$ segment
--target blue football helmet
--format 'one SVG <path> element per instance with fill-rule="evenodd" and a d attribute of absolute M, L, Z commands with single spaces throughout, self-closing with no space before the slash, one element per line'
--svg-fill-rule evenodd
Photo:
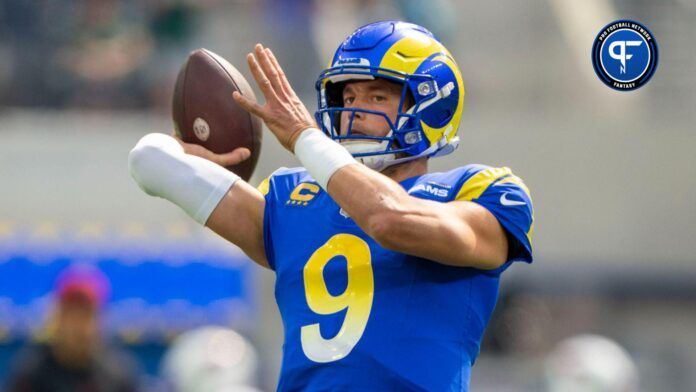
<path fill-rule="evenodd" d="M 363 26 L 350 35 L 339 47 L 327 69 L 322 71 L 316 83 L 318 94 L 318 109 L 315 114 L 317 122 L 323 131 L 334 140 L 344 145 L 359 161 L 378 171 L 392 165 L 423 157 L 443 156 L 455 150 L 459 141 L 457 134 L 463 108 L 465 91 L 461 74 L 451 54 L 427 29 L 414 24 L 396 21 L 382 21 Z M 392 121 L 384 112 L 355 108 L 344 108 L 342 91 L 346 81 L 382 78 L 403 85 L 396 121 Z M 383 116 L 391 129 L 385 137 L 370 136 L 352 133 L 353 121 L 357 112 Z M 340 117 L 343 112 L 349 112 L 351 116 L 347 130 L 340 130 Z M 409 98 L 413 105 L 406 107 Z"/>

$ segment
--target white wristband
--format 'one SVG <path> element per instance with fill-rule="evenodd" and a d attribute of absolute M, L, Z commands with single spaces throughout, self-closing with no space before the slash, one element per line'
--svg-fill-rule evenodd
<path fill-rule="evenodd" d="M 143 137 L 131 151 L 129 157 L 129 166 L 131 174 L 141 188 L 149 195 L 165 198 L 182 208 L 188 215 L 201 224 L 205 224 L 215 208 L 240 177 L 228 170 L 205 159 L 185 153 L 180 144 L 172 137 L 162 134 L 150 134 Z"/>
<path fill-rule="evenodd" d="M 302 131 L 295 144 L 294 153 L 308 172 L 318 182 L 320 186 L 326 190 L 329 180 L 334 173 L 341 168 L 349 164 L 358 163 L 348 151 L 342 146 L 328 137 L 322 132 L 315 128 L 311 128 Z"/>

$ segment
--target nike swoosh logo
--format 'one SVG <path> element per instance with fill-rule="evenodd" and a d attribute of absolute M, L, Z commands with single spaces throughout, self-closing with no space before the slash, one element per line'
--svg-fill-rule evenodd
<path fill-rule="evenodd" d="M 526 203 L 527 202 L 507 199 L 507 196 L 508 192 L 506 192 L 501 195 L 500 199 L 500 203 L 505 206 L 510 206 L 525 205 Z"/>

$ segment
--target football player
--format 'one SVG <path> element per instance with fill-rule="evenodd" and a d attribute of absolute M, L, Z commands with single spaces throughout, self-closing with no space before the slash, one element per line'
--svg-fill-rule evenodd
<path fill-rule="evenodd" d="M 472 164 L 439 173 L 428 173 L 428 159 L 454 152 L 458 142 L 457 132 L 464 104 L 464 86 L 459 69 L 448 50 L 424 27 L 390 20 L 360 27 L 340 45 L 327 69 L 322 72 L 316 84 L 319 107 L 314 118 L 294 92 L 271 50 L 258 44 L 246 59 L 265 100 L 264 106 L 236 93 L 233 98 L 248 111 L 260 117 L 284 147 L 295 154 L 304 167 L 277 170 L 256 189 L 203 156 L 228 166 L 249 154 L 241 150 L 220 157 L 162 134 L 145 135 L 131 152 L 129 159 L 132 175 L 147 193 L 171 200 L 197 220 L 245 251 L 255 262 L 276 272 L 276 298 L 283 321 L 285 335 L 279 390 L 391 390 L 466 391 L 483 333 L 497 300 L 500 274 L 515 261 L 532 262 L 531 240 L 533 223 L 532 201 L 526 185 L 508 169 Z"/>

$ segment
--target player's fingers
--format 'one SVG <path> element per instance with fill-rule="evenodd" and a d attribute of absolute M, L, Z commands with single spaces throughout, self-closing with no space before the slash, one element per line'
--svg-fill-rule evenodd
<path fill-rule="evenodd" d="M 267 48 L 265 50 L 268 57 L 275 69 L 278 74 L 280 81 L 282 87 L 285 93 L 289 95 L 296 95 L 279 63 L 273 53 L 271 49 Z"/>
<path fill-rule="evenodd" d="M 257 60 L 253 54 L 249 53 L 247 56 L 247 61 L 250 69 L 254 78 L 262 92 L 267 102 L 273 100 L 277 100 L 277 96 L 274 90 L 271 82 L 262 69 Z"/>
<path fill-rule="evenodd" d="M 220 154 L 218 157 L 218 163 L 222 166 L 231 166 L 239 163 L 247 159 L 251 156 L 251 152 L 248 148 L 240 147 L 232 151 L 224 154 Z"/>
<path fill-rule="evenodd" d="M 249 112 L 263 119 L 265 114 L 263 107 L 256 102 L 246 97 L 239 93 L 240 92 L 235 91 L 232 95 L 233 99 L 244 109 Z"/>
<path fill-rule="evenodd" d="M 256 44 L 255 48 L 255 52 L 256 58 L 263 72 L 269 80 L 274 91 L 278 94 L 282 94 L 283 88 L 279 73 L 278 72 L 269 57 L 266 49 L 260 44 Z"/>

